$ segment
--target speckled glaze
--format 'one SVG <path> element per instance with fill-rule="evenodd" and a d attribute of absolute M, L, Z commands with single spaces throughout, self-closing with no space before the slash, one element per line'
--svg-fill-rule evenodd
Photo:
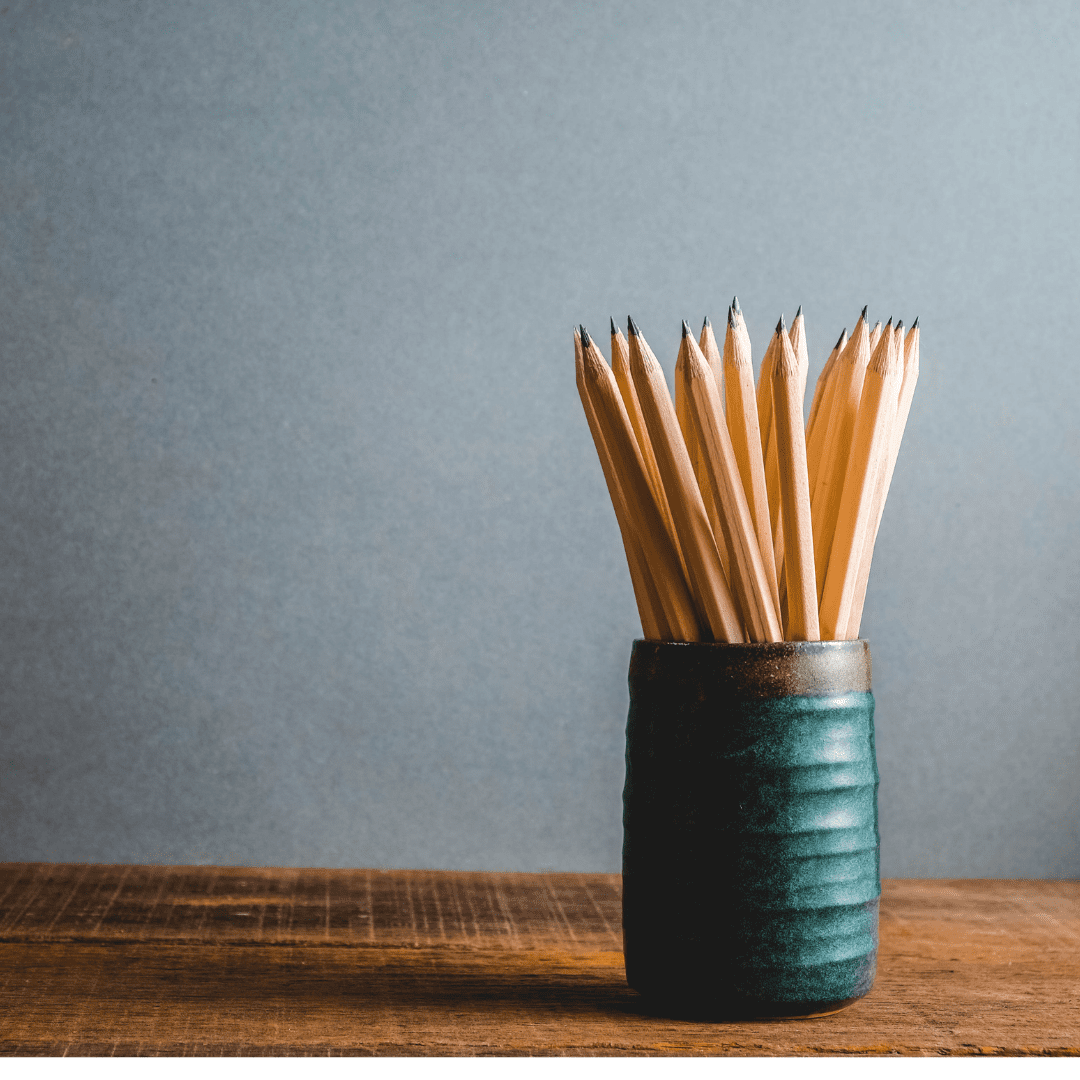
<path fill-rule="evenodd" d="M 667 1011 L 722 1016 L 807 1016 L 835 1011 L 869 992 L 875 974 L 880 886 L 877 787 L 869 649 L 865 641 L 728 645 L 635 641 L 632 654 L 624 797 L 623 924 L 627 981 Z"/>

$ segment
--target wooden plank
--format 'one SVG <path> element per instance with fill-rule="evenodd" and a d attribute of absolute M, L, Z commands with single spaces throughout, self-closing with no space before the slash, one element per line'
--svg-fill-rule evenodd
<path fill-rule="evenodd" d="M 19 865 L 0 865 L 0 1054 L 298 1054 L 507 1055 L 1080 1054 L 1080 882 L 1004 881 L 892 881 L 884 883 L 879 978 L 868 998 L 832 1017 L 784 1022 L 701 1023 L 653 1015 L 623 980 L 618 877 L 609 875 L 521 874 Z"/>

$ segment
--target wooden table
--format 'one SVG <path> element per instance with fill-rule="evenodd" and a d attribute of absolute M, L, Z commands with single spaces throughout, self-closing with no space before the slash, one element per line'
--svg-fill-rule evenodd
<path fill-rule="evenodd" d="M 879 975 L 871 995 L 837 1015 L 810 1020 L 708 1024 L 651 1016 L 623 978 L 620 930 L 620 879 L 610 875 L 311 870 L 28 864 L 0 864 L 0 1053 L 7 1054 L 634 1055 L 1080 1054 L 1080 881 L 887 881 L 883 889 Z"/>

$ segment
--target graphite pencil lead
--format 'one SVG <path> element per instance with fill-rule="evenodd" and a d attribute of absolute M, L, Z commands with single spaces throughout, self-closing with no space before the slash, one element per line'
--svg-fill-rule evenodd
<path fill-rule="evenodd" d="M 845 327 L 838 338 L 836 344 L 833 348 L 839 349 L 847 332 Z"/>
<path fill-rule="evenodd" d="M 886 324 L 886 328 L 890 327 L 892 325 L 893 321 L 893 317 L 891 316 Z"/>
<path fill-rule="evenodd" d="M 609 316 L 610 324 L 610 331 L 612 336 L 616 336 L 617 332 L 616 326 L 612 317 Z"/>
<path fill-rule="evenodd" d="M 630 335 L 637 337 L 640 333 L 638 328 L 632 317 L 628 315 L 628 331 Z"/>
<path fill-rule="evenodd" d="M 776 334 L 780 334 L 786 331 L 786 327 L 784 321 L 784 317 L 782 314 L 776 326 Z"/>
<path fill-rule="evenodd" d="M 591 347 L 591 339 L 585 327 L 582 324 L 579 328 L 582 342 L 584 348 L 587 349 Z"/>
<path fill-rule="evenodd" d="M 902 331 L 904 326 L 902 320 L 897 323 L 896 328 L 897 331 Z"/>
<path fill-rule="evenodd" d="M 911 328 L 912 330 L 916 329 L 919 325 L 919 317 L 916 317 L 916 318 L 913 323 Z"/>
<path fill-rule="evenodd" d="M 683 320 L 682 325 L 682 335 L 684 338 L 688 337 L 692 337 L 692 332 L 686 320 Z"/>
<path fill-rule="evenodd" d="M 710 320 L 708 316 L 704 318 L 702 330 L 703 330 L 711 325 Z"/>
<path fill-rule="evenodd" d="M 866 320 L 868 305 L 866 305 L 862 310 L 860 318 L 863 320 Z"/>
<path fill-rule="evenodd" d="M 799 320 L 798 319 L 802 313 L 802 305 L 800 304 L 798 308 L 795 316 L 795 320 Z"/>
<path fill-rule="evenodd" d="M 736 314 L 741 313 L 741 307 L 740 307 L 737 295 L 733 297 L 732 305 L 731 306 Z"/>
<path fill-rule="evenodd" d="M 735 321 L 735 313 L 733 308 L 729 305 L 727 316 L 727 320 L 728 326 L 734 329 L 736 324 Z"/>

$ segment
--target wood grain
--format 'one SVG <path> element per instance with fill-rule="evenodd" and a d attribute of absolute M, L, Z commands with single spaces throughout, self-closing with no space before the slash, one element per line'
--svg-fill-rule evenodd
<path fill-rule="evenodd" d="M 1080 1054 L 1080 882 L 1012 881 L 887 881 L 882 899 L 880 973 L 871 995 L 838 1015 L 810 1020 L 710 1024 L 653 1016 L 622 978 L 620 880 L 614 875 L 526 874 L 0 864 L 0 1055 L 155 1055 L 820 1055 Z"/>

